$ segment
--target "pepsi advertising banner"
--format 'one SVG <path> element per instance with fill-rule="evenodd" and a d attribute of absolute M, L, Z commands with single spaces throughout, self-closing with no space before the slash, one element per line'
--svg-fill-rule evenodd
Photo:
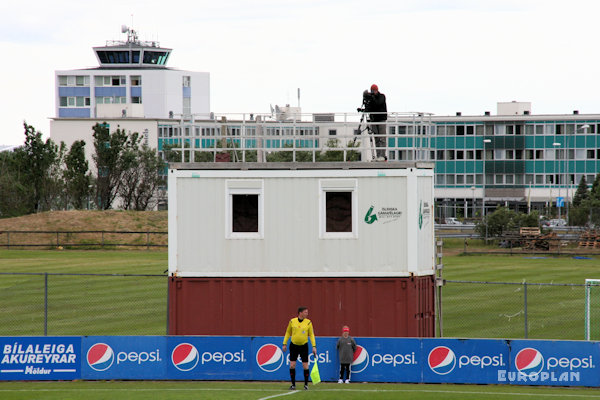
<path fill-rule="evenodd" d="M 166 336 L 91 336 L 82 338 L 82 365 L 81 370 L 83 379 L 166 379 L 166 368 L 168 356 Z"/>
<path fill-rule="evenodd" d="M 167 338 L 167 348 L 169 361 L 167 363 L 167 379 L 222 380 L 252 380 L 252 369 L 253 355 L 251 349 L 251 337 L 214 337 L 172 336 Z"/>
<path fill-rule="evenodd" d="M 513 340 L 510 341 L 511 353 L 509 368 L 498 370 L 497 383 L 502 384 L 561 386 L 600 386 L 600 376 L 597 363 L 600 359 L 600 351 L 599 342 Z"/>
<path fill-rule="evenodd" d="M 500 369 L 507 369 L 509 361 L 509 347 L 505 340 L 488 340 L 484 339 L 474 340 L 446 339 L 421 339 L 423 359 L 423 382 L 430 383 L 470 383 L 477 384 L 494 383 Z"/>
<path fill-rule="evenodd" d="M 157 380 L 234 380 L 289 381 L 289 353 L 281 350 L 282 337 L 134 336 L 92 336 L 88 337 L 0 337 L 2 356 L 0 360 L 0 380 L 150 379 Z M 408 338 L 355 338 L 357 347 L 351 367 L 351 382 L 453 383 L 574 386 L 600 387 L 600 372 L 597 364 L 600 359 L 600 342 L 568 341 Z M 335 382 L 339 377 L 339 361 L 336 347 L 337 337 L 318 337 L 318 360 L 321 380 Z M 302 367 L 299 362 L 296 367 L 296 378 L 302 381 Z M 314 364 L 315 356 L 309 355 L 309 369 Z"/>
<path fill-rule="evenodd" d="M 0 380 L 72 380 L 81 378 L 81 337 L 0 337 L 0 347 L 2 351 L 2 357 L 0 361 Z"/>
<path fill-rule="evenodd" d="M 395 382 L 418 383 L 422 381 L 421 377 L 423 366 L 421 344 L 422 340 L 406 338 L 401 339 L 363 338 L 355 338 L 357 347 L 351 367 L 351 377 L 352 381 L 369 382 Z M 336 351 L 335 357 L 336 367 L 340 367 Z M 331 380 L 337 380 L 340 374 L 336 374 Z M 331 347 L 335 350 L 336 338 Z"/>

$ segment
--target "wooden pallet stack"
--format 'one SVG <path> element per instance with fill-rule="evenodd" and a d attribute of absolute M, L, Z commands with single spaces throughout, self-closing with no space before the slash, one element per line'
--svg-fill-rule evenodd
<path fill-rule="evenodd" d="M 580 248 L 588 248 L 586 249 L 600 248 L 600 233 L 594 230 L 588 230 L 590 231 L 583 232 L 580 236 L 578 246 Z"/>

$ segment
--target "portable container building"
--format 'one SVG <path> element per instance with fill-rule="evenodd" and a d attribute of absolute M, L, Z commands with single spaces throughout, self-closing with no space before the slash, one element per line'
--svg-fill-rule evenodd
<path fill-rule="evenodd" d="M 177 335 L 280 335 L 300 304 L 307 306 L 318 335 L 338 335 L 343 324 L 353 325 L 353 334 L 365 336 L 433 336 L 435 271 L 433 204 L 433 165 L 429 163 L 356 163 L 218 163 L 170 164 L 169 173 L 169 333 Z"/>

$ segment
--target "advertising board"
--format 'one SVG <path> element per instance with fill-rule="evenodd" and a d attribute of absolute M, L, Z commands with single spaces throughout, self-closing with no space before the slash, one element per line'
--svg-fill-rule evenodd
<path fill-rule="evenodd" d="M 0 337 L 0 380 L 73 380 L 77 379 L 100 380 L 116 379 L 135 380 L 230 380 L 289 381 L 289 353 L 281 351 L 282 337 L 218 336 L 90 336 L 86 337 Z M 357 346 L 351 366 L 351 382 L 447 383 L 572 386 L 599 387 L 600 383 L 598 364 L 600 357 L 600 342 L 570 341 L 402 338 L 356 338 Z M 318 351 L 317 359 L 322 381 L 336 382 L 339 377 L 339 361 L 336 347 L 337 337 L 317 337 Z M 296 367 L 296 379 L 302 381 L 302 368 L 299 362 Z M 309 369 L 316 359 L 310 353 Z"/>
<path fill-rule="evenodd" d="M 72 380 L 81 378 L 81 337 L 0 337 L 0 347 L 2 351 L 0 362 L 0 380 Z"/>

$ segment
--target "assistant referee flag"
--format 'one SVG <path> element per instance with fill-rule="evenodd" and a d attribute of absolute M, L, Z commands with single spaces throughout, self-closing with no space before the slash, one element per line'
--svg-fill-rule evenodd
<path fill-rule="evenodd" d="M 317 384 L 322 381 L 321 380 L 317 361 L 315 360 L 313 367 L 310 373 L 311 381 L 312 379 L 313 384 Z"/>

